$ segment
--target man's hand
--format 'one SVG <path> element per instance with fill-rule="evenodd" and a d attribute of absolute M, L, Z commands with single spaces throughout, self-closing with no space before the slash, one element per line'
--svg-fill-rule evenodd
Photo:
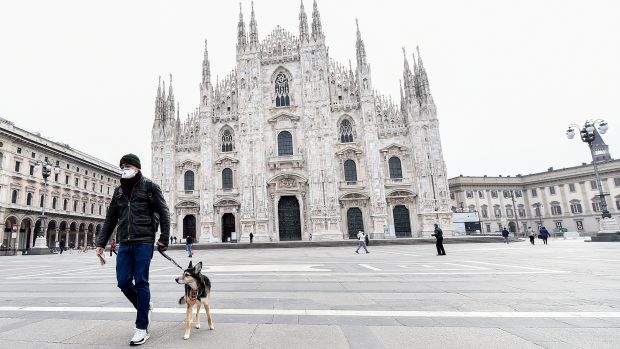
<path fill-rule="evenodd" d="M 157 246 L 158 250 L 163 252 L 167 250 L 168 248 L 168 243 L 160 240 L 157 241 Z"/>
<path fill-rule="evenodd" d="M 101 247 L 97 247 L 96 250 L 96 255 L 99 255 L 104 253 L 104 249 Z"/>

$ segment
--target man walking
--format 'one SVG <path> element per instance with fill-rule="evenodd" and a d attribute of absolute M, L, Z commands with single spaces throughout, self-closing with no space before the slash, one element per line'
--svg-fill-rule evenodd
<path fill-rule="evenodd" d="M 438 256 L 442 255 L 446 255 L 445 250 L 443 246 L 443 233 L 441 229 L 439 228 L 438 224 L 434 224 L 435 230 L 434 228 L 434 233 L 431 235 L 436 237 L 436 244 L 437 254 Z"/>
<path fill-rule="evenodd" d="M 504 239 L 504 242 L 507 244 L 509 244 L 509 233 L 505 226 L 502 231 L 502 235 Z"/>
<path fill-rule="evenodd" d="M 109 239 L 118 223 L 117 231 L 120 244 L 116 261 L 117 285 L 137 310 L 135 326 L 135 332 L 130 342 L 131 346 L 144 344 L 149 337 L 148 329 L 152 307 L 149 285 L 149 272 L 150 264 L 153 254 L 153 245 L 155 241 L 158 221 L 161 225 L 161 231 L 157 246 L 162 251 L 167 250 L 170 226 L 169 211 L 159 186 L 142 176 L 140 160 L 136 155 L 128 154 L 121 158 L 120 163 L 122 174 L 119 187 L 115 188 L 101 233 L 97 236 L 96 247 L 96 255 L 102 255 Z"/>
<path fill-rule="evenodd" d="M 65 242 L 64 238 L 61 238 L 60 242 L 59 243 L 59 250 L 60 248 L 59 254 L 62 254 L 65 248 Z"/>
<path fill-rule="evenodd" d="M 531 227 L 528 227 L 528 234 L 530 241 L 531 245 L 534 245 L 535 243 L 535 233 Z"/>
<path fill-rule="evenodd" d="M 251 245 L 253 242 L 253 240 L 254 236 L 252 232 L 251 231 L 249 235 L 250 241 Z"/>
<path fill-rule="evenodd" d="M 543 226 L 540 230 L 540 234 L 544 244 L 547 245 L 547 240 L 550 234 L 548 230 Z"/>
<path fill-rule="evenodd" d="M 359 249 L 363 247 L 366 252 L 366 253 L 370 253 L 367 249 L 366 245 L 365 240 L 366 237 L 364 232 L 362 231 L 358 231 L 357 237 L 358 239 L 358 248 L 354 252 L 359 254 Z"/>
<path fill-rule="evenodd" d="M 192 236 L 190 235 L 188 235 L 186 239 L 186 249 L 188 253 L 188 257 L 191 258 L 192 258 L 193 254 L 193 246 L 194 240 Z"/>

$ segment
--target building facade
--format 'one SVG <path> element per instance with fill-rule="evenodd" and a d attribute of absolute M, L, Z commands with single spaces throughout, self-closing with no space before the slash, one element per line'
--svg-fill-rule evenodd
<path fill-rule="evenodd" d="M 203 60 L 199 107 L 182 123 L 174 96 L 171 77 L 168 89 L 160 83 L 157 93 L 152 134 L 152 178 L 162 186 L 172 214 L 172 234 L 182 237 L 192 235 L 202 242 L 246 240 L 252 232 L 256 241 L 312 240 L 350 239 L 361 229 L 377 238 L 389 235 L 404 237 L 430 233 L 437 222 L 449 228 L 451 217 L 447 178 L 440 140 L 435 104 L 431 95 L 426 71 L 418 51 L 411 67 L 405 54 L 400 104 L 374 90 L 371 71 L 359 27 L 357 31 L 355 67 L 346 67 L 330 58 L 316 2 L 313 3 L 311 24 L 302 3 L 299 15 L 299 31 L 297 36 L 278 26 L 260 42 L 257 21 L 252 7 L 248 31 L 241 11 L 238 24 L 236 68 L 222 79 L 213 82 L 206 42 Z"/>
<path fill-rule="evenodd" d="M 483 232 L 496 232 L 507 226 L 511 232 L 516 232 L 518 226 L 521 233 L 528 227 L 536 228 L 543 225 L 550 231 L 559 231 L 563 228 L 589 235 L 598 231 L 600 226 L 601 212 L 599 192 L 592 163 L 585 163 L 579 166 L 555 170 L 551 168 L 545 172 L 513 177 L 474 177 L 462 176 L 449 179 L 452 207 L 453 211 L 478 211 Z M 613 160 L 607 155 L 599 153 L 598 168 L 609 212 L 616 220 L 620 220 L 620 160 Z"/>
<path fill-rule="evenodd" d="M 12 122 L 0 118 L 0 221 L 5 223 L 0 236 L 1 245 L 24 249 L 33 247 L 41 225 L 41 212 L 45 208 L 44 230 L 48 247 L 54 247 L 56 242 L 63 238 L 70 245 L 77 246 L 82 242 L 90 243 L 102 227 L 112 194 L 120 178 L 120 171 L 117 167 L 71 148 L 67 145 L 55 142 L 15 126 Z M 45 184 L 41 169 L 36 167 L 46 162 L 52 165 L 52 171 Z"/>

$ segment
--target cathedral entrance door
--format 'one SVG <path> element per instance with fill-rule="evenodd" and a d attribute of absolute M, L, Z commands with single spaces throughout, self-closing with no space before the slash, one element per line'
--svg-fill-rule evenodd
<path fill-rule="evenodd" d="M 300 208 L 298 200 L 295 196 L 282 196 L 279 201 L 278 206 L 279 228 L 279 237 L 281 241 L 301 240 L 301 231 Z"/>
<path fill-rule="evenodd" d="M 189 236 L 191 236 L 194 240 L 195 242 L 196 236 L 196 219 L 194 215 L 186 215 L 183 220 L 183 238 L 185 239 Z"/>
<path fill-rule="evenodd" d="M 225 213 L 222 217 L 222 242 L 228 242 L 232 235 L 231 233 L 236 230 L 235 229 L 235 218 L 233 214 L 231 213 Z"/>
<path fill-rule="evenodd" d="M 396 205 L 393 210 L 393 216 L 395 229 L 395 233 L 396 237 L 411 237 L 411 227 L 410 223 L 409 210 L 405 206 L 401 205 Z"/>
<path fill-rule="evenodd" d="M 347 215 L 347 220 L 349 239 L 356 239 L 358 231 L 364 231 L 364 227 L 363 222 L 362 213 L 360 209 L 356 207 L 348 208 Z"/>

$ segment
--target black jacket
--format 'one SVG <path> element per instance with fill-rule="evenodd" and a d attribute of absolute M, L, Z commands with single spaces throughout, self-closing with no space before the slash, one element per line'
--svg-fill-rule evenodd
<path fill-rule="evenodd" d="M 443 240 L 443 233 L 441 229 L 439 228 L 435 228 L 434 233 L 433 232 L 432 236 L 435 236 L 437 241 L 439 241 Z"/>
<path fill-rule="evenodd" d="M 150 180 L 143 177 L 134 185 L 130 197 L 124 194 L 119 185 L 115 190 L 113 197 L 107 211 L 105 222 L 101 231 L 97 236 L 96 247 L 105 247 L 116 226 L 118 225 L 119 243 L 135 242 L 154 243 L 156 235 L 157 226 L 154 213 L 159 214 L 160 236 L 159 240 L 168 245 L 170 226 L 170 218 L 168 208 L 160 188 L 157 184 L 152 183 L 152 199 L 149 198 L 147 184 Z"/>

